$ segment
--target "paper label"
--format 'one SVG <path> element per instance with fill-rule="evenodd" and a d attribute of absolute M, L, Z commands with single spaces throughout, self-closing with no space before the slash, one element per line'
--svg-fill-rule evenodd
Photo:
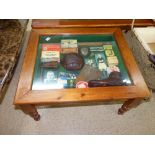
<path fill-rule="evenodd" d="M 65 40 L 61 40 L 61 48 L 77 48 L 77 40 L 71 39 L 67 39 Z"/>
<path fill-rule="evenodd" d="M 42 47 L 42 52 L 41 57 L 42 61 L 46 62 L 46 60 L 49 61 L 49 60 L 53 61 L 57 61 L 60 62 L 60 48 L 61 50 L 60 45 L 56 44 L 43 44 Z"/>

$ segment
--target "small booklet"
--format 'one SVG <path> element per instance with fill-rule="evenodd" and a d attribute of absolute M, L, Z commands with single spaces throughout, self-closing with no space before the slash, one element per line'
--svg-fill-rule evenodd
<path fill-rule="evenodd" d="M 55 61 L 60 62 L 60 52 L 61 48 L 59 44 L 43 44 L 42 47 L 41 58 L 41 62 L 50 62 Z"/>

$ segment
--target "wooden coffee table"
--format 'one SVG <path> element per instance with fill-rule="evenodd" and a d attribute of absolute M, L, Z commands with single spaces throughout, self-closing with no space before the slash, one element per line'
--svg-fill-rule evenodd
<path fill-rule="evenodd" d="M 103 101 L 111 101 L 120 100 L 124 102 L 120 109 L 118 110 L 118 114 L 122 114 L 126 111 L 132 107 L 138 102 L 143 99 L 150 97 L 150 93 L 139 70 L 132 54 L 119 28 L 53 28 L 51 29 L 32 29 L 27 47 L 23 64 L 20 76 L 15 98 L 14 103 L 15 106 L 19 106 L 23 111 L 31 116 L 36 120 L 40 120 L 40 116 L 37 111 L 36 106 L 43 105 L 62 106 L 87 105 L 91 105 L 97 102 L 103 103 Z M 77 39 L 78 42 L 103 42 L 103 44 L 111 44 L 115 53 L 118 58 L 119 62 L 118 66 L 123 76 L 126 85 L 120 86 L 111 86 L 88 88 L 84 88 L 64 87 L 62 85 L 58 88 L 42 79 L 47 72 L 53 72 L 56 74 L 64 71 L 61 66 L 59 71 L 51 70 L 53 69 L 42 70 L 40 66 L 40 57 L 42 44 L 61 44 L 61 39 Z M 58 80 L 60 74 L 56 76 Z"/>

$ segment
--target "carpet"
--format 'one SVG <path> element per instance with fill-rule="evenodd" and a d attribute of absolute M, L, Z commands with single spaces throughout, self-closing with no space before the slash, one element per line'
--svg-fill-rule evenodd
<path fill-rule="evenodd" d="M 129 31 L 126 33 L 124 33 L 124 37 L 125 37 L 130 49 L 131 49 L 132 52 L 139 68 L 143 76 L 146 83 L 149 88 L 155 90 L 155 69 L 151 67 L 151 63 L 148 58 L 148 54 L 147 52 L 139 41 L 134 33 L 135 32 Z"/>

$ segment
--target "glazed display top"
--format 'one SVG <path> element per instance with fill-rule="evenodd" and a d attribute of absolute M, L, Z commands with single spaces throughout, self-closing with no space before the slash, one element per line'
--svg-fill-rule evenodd
<path fill-rule="evenodd" d="M 32 90 L 60 89 L 65 88 L 75 88 L 102 87 L 115 86 L 132 85 L 132 81 L 125 66 L 118 47 L 114 37 L 112 34 L 107 35 L 107 34 L 90 34 L 86 35 L 41 35 L 39 39 L 37 55 L 34 73 L 32 86 Z"/>

